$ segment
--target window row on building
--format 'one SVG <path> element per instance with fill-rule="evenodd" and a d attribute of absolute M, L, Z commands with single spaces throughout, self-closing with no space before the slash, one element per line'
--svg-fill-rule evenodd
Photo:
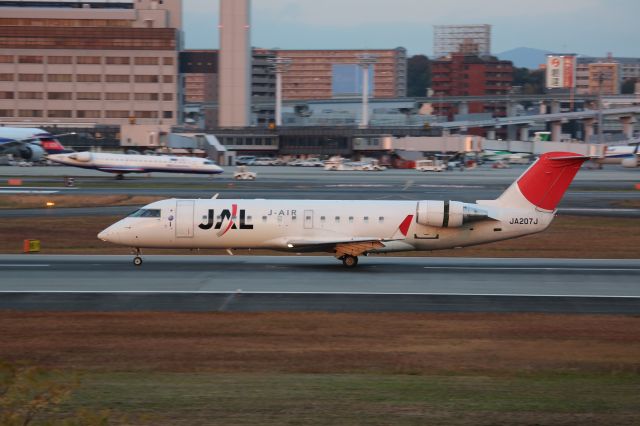
<path fill-rule="evenodd" d="M 112 118 L 127 119 L 131 118 L 150 119 L 155 119 L 159 118 L 170 119 L 174 118 L 173 111 L 140 111 L 118 110 L 108 110 L 104 111 L 100 110 L 49 110 L 27 109 L 20 109 L 16 110 L 10 109 L 0 109 L 0 117 L 7 118 L 15 117 L 22 118 L 90 118 L 94 119 L 105 118 Z"/>
<path fill-rule="evenodd" d="M 99 92 L 58 92 L 24 91 L 17 92 L 9 91 L 0 91 L 0 99 L 42 100 L 40 99 L 59 100 L 109 100 L 126 101 L 130 100 L 143 101 L 174 101 L 174 93 L 135 93 L 131 94 L 127 92 L 109 92 L 105 93 Z"/>
<path fill-rule="evenodd" d="M 127 83 L 131 82 L 140 83 L 174 83 L 174 75 L 142 75 L 116 74 L 108 74 L 104 75 L 104 80 L 102 74 L 75 74 L 75 82 L 81 82 L 98 83 L 102 82 L 111 83 Z M 0 73 L 0 81 L 38 82 L 74 82 L 74 74 L 51 74 L 29 73 Z"/>
<path fill-rule="evenodd" d="M 81 56 L 59 55 L 54 56 L 34 55 L 16 55 L 0 55 L 0 63 L 38 64 L 88 64 L 99 65 L 103 64 L 110 65 L 128 65 L 132 64 L 137 65 L 174 65 L 175 61 L 173 57 L 139 56 L 132 57 L 128 56 Z"/>
<path fill-rule="evenodd" d="M 279 144 L 276 138 L 260 137 L 220 137 L 220 142 L 224 145 L 230 145 L 253 146 L 275 146 Z"/>

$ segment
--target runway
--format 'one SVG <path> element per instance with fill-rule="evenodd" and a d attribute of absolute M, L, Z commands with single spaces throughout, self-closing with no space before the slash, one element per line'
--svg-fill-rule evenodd
<path fill-rule="evenodd" d="M 117 311 L 122 310 L 227 311 L 347 311 L 368 312 L 389 311 L 412 312 L 446 311 L 477 312 L 566 312 L 640 314 L 640 260 L 492 259 L 401 257 L 365 257 L 356 269 L 348 270 L 330 256 L 146 256 L 142 267 L 133 267 L 130 256 L 1 255 L 0 260 L 0 309 Z"/>

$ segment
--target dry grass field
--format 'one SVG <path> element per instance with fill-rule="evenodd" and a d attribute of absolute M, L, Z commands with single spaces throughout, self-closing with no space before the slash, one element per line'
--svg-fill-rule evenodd
<path fill-rule="evenodd" d="M 504 314 L 356 314 L 288 313 L 241 314 L 227 313 L 34 313 L 0 312 L 0 359 L 19 361 L 81 374 L 81 386 L 66 404 L 67 409 L 108 409 L 119 415 L 149 416 L 133 424 L 189 425 L 320 424 L 414 425 L 431 424 L 464 425 L 632 425 L 640 424 L 640 317 L 623 316 Z"/>

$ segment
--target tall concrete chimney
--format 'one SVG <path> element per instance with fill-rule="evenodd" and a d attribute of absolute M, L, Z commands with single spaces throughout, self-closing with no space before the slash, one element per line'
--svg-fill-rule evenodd
<path fill-rule="evenodd" d="M 220 42 L 219 65 L 219 127 L 235 127 L 248 126 L 250 122 L 251 82 L 251 55 L 250 32 L 250 0 L 220 0 Z"/>

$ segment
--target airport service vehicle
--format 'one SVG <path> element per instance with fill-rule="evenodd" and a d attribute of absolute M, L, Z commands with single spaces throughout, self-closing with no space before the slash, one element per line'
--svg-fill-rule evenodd
<path fill-rule="evenodd" d="M 88 169 L 93 169 L 116 174 L 116 179 L 122 179 L 124 174 L 131 173 L 165 172 L 199 174 L 220 174 L 224 170 L 211 160 L 197 157 L 183 157 L 162 155 L 156 156 L 85 152 L 74 152 L 76 153 L 48 155 L 48 159 L 54 162 L 66 165 Z"/>
<path fill-rule="evenodd" d="M 97 238 L 108 242 L 133 247 L 136 252 L 134 264 L 141 265 L 140 248 L 220 248 L 224 249 L 259 248 L 293 252 L 330 252 L 347 267 L 357 266 L 359 256 L 374 253 L 445 249 L 475 245 L 518 237 L 543 231 L 553 220 L 557 205 L 582 164 L 588 157 L 568 152 L 545 153 L 517 179 L 504 193 L 494 200 L 481 200 L 474 203 L 434 200 L 398 201 L 386 200 L 354 201 L 284 199 L 280 200 L 209 199 L 166 199 L 149 204 L 99 233 Z"/>
<path fill-rule="evenodd" d="M 431 171 L 436 172 L 441 172 L 446 170 L 446 165 L 438 160 L 431 160 L 428 159 L 424 160 L 420 160 L 416 161 L 416 165 L 415 169 L 418 171 L 423 172 Z"/>
<path fill-rule="evenodd" d="M 245 166 L 238 166 L 237 170 L 234 173 L 233 177 L 237 180 L 255 180 L 257 176 L 258 175 L 254 172 L 248 171 Z"/>
<path fill-rule="evenodd" d="M 0 127 L 0 155 L 11 155 L 17 159 L 21 159 L 25 161 L 34 162 L 45 160 L 47 154 L 54 154 L 71 152 L 73 151 L 64 148 L 64 146 L 55 138 L 62 135 L 54 135 L 42 129 L 36 128 L 4 127 Z"/>

